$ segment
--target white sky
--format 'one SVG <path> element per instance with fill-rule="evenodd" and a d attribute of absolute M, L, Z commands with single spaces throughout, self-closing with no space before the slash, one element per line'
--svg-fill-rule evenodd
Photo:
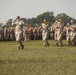
<path fill-rule="evenodd" d="M 36 17 L 41 14 L 47 11 L 53 11 L 54 13 L 54 15 L 56 15 L 60 13 L 65 13 L 70 16 L 73 17 L 75 17 L 76 15 L 76 0 L 0 0 L 0 20 L 4 20 L 13 19 L 17 16 L 19 15 L 20 16 L 25 18 L 29 18 Z"/>

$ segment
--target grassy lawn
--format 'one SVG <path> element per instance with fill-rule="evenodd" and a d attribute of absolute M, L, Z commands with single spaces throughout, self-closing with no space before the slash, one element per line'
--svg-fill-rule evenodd
<path fill-rule="evenodd" d="M 61 47 L 57 47 L 53 44 L 56 43 L 52 40 L 49 40 L 50 46 L 48 47 L 44 47 L 43 44 L 42 40 L 34 40 L 36 41 L 24 42 L 23 42 L 25 46 L 25 49 L 23 50 L 18 50 L 16 44 L 16 42 L 14 41 L 0 41 L 0 75 L 76 75 L 76 47 L 74 46 L 66 46 L 66 41 L 64 39 L 63 43 L 65 46 Z"/>

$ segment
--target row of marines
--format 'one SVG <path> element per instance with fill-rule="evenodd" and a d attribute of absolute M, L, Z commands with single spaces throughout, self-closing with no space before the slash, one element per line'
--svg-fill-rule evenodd
<path fill-rule="evenodd" d="M 57 45 L 63 46 L 62 39 L 64 38 L 65 40 L 65 37 L 67 41 L 67 45 L 75 45 L 76 43 L 76 28 L 74 24 L 73 25 L 73 21 L 70 26 L 70 23 L 67 23 L 67 26 L 64 26 L 62 22 L 56 20 L 54 24 L 50 27 L 49 28 L 48 23 L 44 22 L 43 22 L 41 27 L 35 27 L 29 26 L 31 27 L 25 27 L 23 30 L 23 40 L 25 41 L 36 40 L 43 39 L 44 41 L 43 37 L 46 37 L 42 35 L 45 33 L 42 34 L 42 32 L 47 29 L 46 33 L 47 31 L 47 37 L 46 35 L 48 41 L 48 39 L 54 39 L 57 46 L 59 46 Z M 0 28 L 0 40 L 4 40 L 2 41 L 7 40 L 15 40 L 15 29 L 13 28 L 9 28 L 5 27 L 7 28 Z M 45 30 L 45 26 L 43 31 L 43 27 L 43 26 L 47 24 L 47 26 Z M 47 44 L 46 40 L 44 44 L 46 47 L 46 42 Z"/>

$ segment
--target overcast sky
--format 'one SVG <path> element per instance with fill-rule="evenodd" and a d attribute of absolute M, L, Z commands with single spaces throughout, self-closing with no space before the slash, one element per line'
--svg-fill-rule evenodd
<path fill-rule="evenodd" d="M 70 16 L 73 17 L 75 17 L 76 13 L 76 0 L 0 0 L 0 20 L 7 20 L 11 18 L 12 19 L 13 19 L 17 16 L 19 15 L 20 16 L 25 18 L 29 18 L 36 17 L 44 12 L 49 11 L 53 11 L 54 13 L 54 15 L 56 15 L 60 13 L 65 13 Z"/>

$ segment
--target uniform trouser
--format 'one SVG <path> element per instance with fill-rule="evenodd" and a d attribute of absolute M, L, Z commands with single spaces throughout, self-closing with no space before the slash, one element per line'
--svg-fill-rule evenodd
<path fill-rule="evenodd" d="M 44 45 L 48 45 L 47 46 L 49 45 L 48 41 L 47 37 L 48 39 L 48 35 L 47 34 L 43 34 L 42 36 Z"/>
<path fill-rule="evenodd" d="M 68 40 L 67 43 L 68 47 L 70 45 L 72 45 L 72 44 L 71 40 Z"/>
<path fill-rule="evenodd" d="M 18 39 L 17 44 L 18 48 L 20 45 L 22 48 L 23 45 L 20 39 L 19 41 Z"/>
<path fill-rule="evenodd" d="M 75 44 L 75 40 L 76 34 L 72 34 L 74 35 L 71 35 L 71 43 L 73 47 Z"/>
<path fill-rule="evenodd" d="M 71 45 L 74 46 L 75 44 L 75 39 L 71 40 Z"/>
<path fill-rule="evenodd" d="M 56 41 L 57 39 L 57 33 L 55 31 L 54 38 Z"/>
<path fill-rule="evenodd" d="M 21 41 L 22 40 L 23 34 L 20 32 L 18 32 L 14 35 L 16 36 L 17 46 L 21 46 L 22 48 L 23 45 Z"/>
<path fill-rule="evenodd" d="M 35 32 L 34 34 L 34 40 L 38 39 L 37 38 L 37 34 Z"/>
<path fill-rule="evenodd" d="M 25 34 L 24 37 L 24 41 L 30 41 L 30 35 L 29 34 Z"/>
<path fill-rule="evenodd" d="M 67 45 L 72 45 L 70 37 L 70 34 L 68 34 L 66 35 Z"/>
<path fill-rule="evenodd" d="M 60 45 L 62 46 L 63 45 L 62 40 L 56 40 L 56 44 L 57 46 Z"/>
<path fill-rule="evenodd" d="M 47 39 L 45 40 L 43 40 L 44 45 L 48 45 L 49 44 Z"/>
<path fill-rule="evenodd" d="M 62 35 L 60 34 L 58 35 L 57 36 L 56 44 L 57 46 L 60 45 L 62 46 L 63 45 L 62 42 L 62 37 L 61 39 Z"/>

